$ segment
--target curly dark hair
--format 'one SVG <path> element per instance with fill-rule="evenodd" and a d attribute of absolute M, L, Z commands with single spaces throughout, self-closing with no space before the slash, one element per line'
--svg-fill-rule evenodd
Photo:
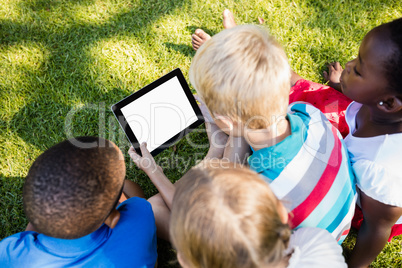
<path fill-rule="evenodd" d="M 123 186 L 125 174 L 125 165 L 123 156 L 115 144 L 102 138 L 94 137 L 80 137 L 73 140 L 66 140 L 52 147 L 39 156 L 32 165 L 26 178 L 23 191 L 23 200 L 25 213 L 31 223 L 38 232 L 52 237 L 70 239 L 78 238 L 91 233 L 100 227 L 109 214 Z M 78 141 L 82 146 L 77 146 Z"/>
<path fill-rule="evenodd" d="M 388 82 L 388 88 L 391 92 L 395 92 L 398 94 L 402 94 L 402 18 L 400 18 L 380 26 L 379 27 L 389 32 L 389 37 L 394 46 L 394 47 L 389 49 L 391 50 L 387 60 L 384 64 L 385 74 L 387 78 Z"/>

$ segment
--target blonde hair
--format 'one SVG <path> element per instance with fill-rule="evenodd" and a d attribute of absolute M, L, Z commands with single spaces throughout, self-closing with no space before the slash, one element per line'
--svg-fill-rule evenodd
<path fill-rule="evenodd" d="M 271 191 L 267 183 L 260 178 L 258 174 L 253 171 L 216 160 L 210 160 L 201 167 L 192 168 L 179 182 L 174 198 L 170 224 L 170 230 L 171 240 L 180 255 L 189 267 L 273 267 L 277 265 L 283 265 L 288 260 L 282 255 L 287 247 L 290 235 L 290 227 L 282 222 L 278 212 L 278 200 Z M 224 164 L 229 168 L 218 168 Z"/>
<path fill-rule="evenodd" d="M 284 50 L 270 34 L 261 27 L 252 25 L 241 25 L 223 31 L 215 35 L 201 46 L 197 52 L 192 62 L 189 73 L 190 81 L 211 112 L 217 114 L 228 116 L 232 119 L 245 124 L 248 128 L 255 129 L 267 128 L 275 122 L 278 117 L 285 115 L 289 100 L 290 80 L 290 68 Z"/>

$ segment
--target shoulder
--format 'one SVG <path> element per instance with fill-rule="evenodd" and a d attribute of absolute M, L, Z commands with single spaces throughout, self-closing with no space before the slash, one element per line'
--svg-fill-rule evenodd
<path fill-rule="evenodd" d="M 402 150 L 402 134 L 398 134 L 396 135 L 388 135 L 385 139 L 383 143 L 378 146 L 376 150 L 369 150 L 373 153 L 369 155 L 356 157 L 356 161 L 353 161 L 352 167 L 356 177 L 358 187 L 367 195 L 372 198 L 385 204 L 402 207 L 402 195 L 400 195 L 400 189 L 402 189 L 402 166 L 400 165 L 401 159 L 400 153 Z"/>
<path fill-rule="evenodd" d="M 17 233 L 7 237 L 0 241 L 0 249 L 3 249 L 10 246 L 17 246 L 21 244 L 34 243 L 36 236 L 38 233 L 31 231 L 25 231 L 23 232 Z"/>
<path fill-rule="evenodd" d="M 350 133 L 353 133 L 355 130 L 355 119 L 358 112 L 362 106 L 362 104 L 355 102 L 351 102 L 353 103 L 350 103 L 346 110 L 345 115 L 345 119 L 348 126 L 350 130 Z"/>
<path fill-rule="evenodd" d="M 18 260 L 20 264 L 24 260 L 23 256 L 28 254 L 35 243 L 37 233 L 30 231 L 21 232 L 7 237 L 0 241 L 0 266 L 3 267 L 11 266 L 15 265 L 15 260 L 19 259 Z"/>
<path fill-rule="evenodd" d="M 301 133 L 301 137 L 303 141 L 303 145 L 300 150 L 305 150 L 316 156 L 323 157 L 324 162 L 325 164 L 329 160 L 330 154 L 333 150 L 337 151 L 341 150 L 343 155 L 347 156 L 346 148 L 343 142 L 343 139 L 338 130 L 332 125 L 321 111 L 309 104 L 301 102 L 296 102 L 289 105 L 288 110 L 289 120 L 292 125 L 297 125 L 298 129 L 292 126 L 292 135 L 295 129 L 296 130 Z"/>
<path fill-rule="evenodd" d="M 298 229 L 291 235 L 288 251 L 293 251 L 294 252 L 291 257 L 289 263 L 289 267 L 347 267 L 344 259 L 342 255 L 342 248 L 327 231 L 317 228 L 311 228 L 307 227 Z"/>
<path fill-rule="evenodd" d="M 321 115 L 321 111 L 315 107 L 308 103 L 299 101 L 297 102 L 291 103 L 288 107 L 288 113 L 296 115 L 303 117 L 303 116 L 312 117 L 322 118 Z"/>
<path fill-rule="evenodd" d="M 141 222 L 150 223 L 155 221 L 153 212 L 151 204 L 145 199 L 137 197 L 133 197 L 123 202 L 118 206 L 118 210 L 121 215 L 121 219 L 124 223 L 126 221 L 135 222 Z"/>
<path fill-rule="evenodd" d="M 293 121 L 294 125 L 296 123 L 306 131 L 306 135 L 324 135 L 327 133 L 335 132 L 333 133 L 340 137 L 342 137 L 336 132 L 338 132 L 332 125 L 323 113 L 318 109 L 310 104 L 303 102 L 294 102 L 288 106 L 288 115 L 290 118 L 289 120 Z M 297 117 L 297 120 L 293 119 Z"/>
<path fill-rule="evenodd" d="M 133 197 L 126 200 L 119 205 L 117 209 L 121 212 L 124 211 L 126 211 L 135 212 L 130 210 L 146 211 L 152 211 L 151 205 L 146 199 L 138 197 Z"/>
<path fill-rule="evenodd" d="M 109 259 L 118 267 L 154 267 L 157 257 L 157 250 L 156 227 L 153 212 L 150 203 L 144 199 L 136 197 L 133 197 L 121 203 L 117 210 L 120 212 L 120 218 L 115 228 L 111 229 L 111 234 L 103 250 L 108 253 Z"/>
<path fill-rule="evenodd" d="M 123 240 L 127 237 L 136 237 L 136 243 L 152 243 L 156 234 L 156 228 L 154 214 L 150 203 L 146 200 L 142 198 L 137 197 L 133 197 L 121 203 L 117 210 L 120 212 L 120 217 L 119 221 L 114 229 L 112 234 L 114 238 L 121 237 Z"/>

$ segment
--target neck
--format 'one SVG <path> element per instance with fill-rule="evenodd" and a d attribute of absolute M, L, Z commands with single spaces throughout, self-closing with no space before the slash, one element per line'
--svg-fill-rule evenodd
<path fill-rule="evenodd" d="M 372 136 L 388 134 L 402 133 L 402 116 L 401 112 L 392 114 L 390 113 L 383 113 L 371 108 L 367 107 L 368 114 L 364 117 L 364 109 L 363 111 L 360 123 L 358 126 L 362 132 L 366 132 L 368 136 Z"/>
<path fill-rule="evenodd" d="M 273 146 L 282 141 L 291 134 L 290 122 L 286 119 L 284 119 L 273 125 L 272 125 L 266 129 L 262 129 L 256 130 L 250 129 L 246 130 L 246 134 L 247 140 L 251 146 L 254 150 L 258 150 L 269 147 Z"/>

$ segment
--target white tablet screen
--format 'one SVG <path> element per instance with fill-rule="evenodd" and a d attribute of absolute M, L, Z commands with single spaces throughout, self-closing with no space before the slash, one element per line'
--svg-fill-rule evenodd
<path fill-rule="evenodd" d="M 137 139 L 139 143 L 146 142 L 148 150 L 151 152 L 166 142 L 171 138 L 197 121 L 197 117 L 188 99 L 185 94 L 177 77 L 174 77 L 127 105 L 121 108 L 121 111 Z"/>

